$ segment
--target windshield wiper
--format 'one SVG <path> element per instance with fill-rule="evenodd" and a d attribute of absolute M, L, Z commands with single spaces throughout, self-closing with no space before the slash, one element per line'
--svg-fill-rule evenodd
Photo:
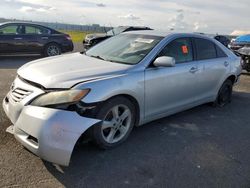
<path fill-rule="evenodd" d="M 105 60 L 110 62 L 124 64 L 131 65 L 133 64 L 125 62 L 113 60 L 106 59 L 108 60 Z"/>
<path fill-rule="evenodd" d="M 90 55 L 88 56 L 102 60 L 106 60 L 105 61 L 107 60 L 102 57 L 97 55 L 98 56 Z"/>
<path fill-rule="evenodd" d="M 93 55 L 88 55 L 90 57 L 96 58 L 102 60 L 115 63 L 126 64 L 131 65 L 131 63 L 121 62 L 123 61 L 118 61 L 114 60 L 106 59 L 98 55 L 97 56 Z M 88 54 L 84 54 L 86 55 Z"/>

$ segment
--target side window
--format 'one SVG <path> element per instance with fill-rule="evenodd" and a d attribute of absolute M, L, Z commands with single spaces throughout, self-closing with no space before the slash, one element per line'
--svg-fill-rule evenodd
<path fill-rule="evenodd" d="M 47 29 L 33 26 L 25 26 L 25 34 L 48 34 L 49 32 Z"/>
<path fill-rule="evenodd" d="M 19 25 L 8 25 L 8 26 L 1 28 L 0 29 L 0 34 L 5 35 L 12 35 L 23 34 L 24 32 L 23 26 Z"/>
<path fill-rule="evenodd" d="M 217 56 L 215 45 L 213 42 L 208 40 L 199 38 L 195 38 L 194 41 L 195 41 L 197 56 L 197 60 L 203 60 L 216 58 Z"/>
<path fill-rule="evenodd" d="M 218 58 L 227 57 L 226 53 L 218 46 L 216 45 L 217 56 Z"/>
<path fill-rule="evenodd" d="M 175 58 L 176 62 L 177 63 L 181 63 L 193 61 L 193 53 L 191 40 L 188 38 L 180 38 L 171 42 L 160 52 L 159 56 L 169 56 Z"/>

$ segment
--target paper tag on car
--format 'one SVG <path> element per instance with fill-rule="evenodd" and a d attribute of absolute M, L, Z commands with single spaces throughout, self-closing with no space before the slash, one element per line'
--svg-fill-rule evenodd
<path fill-rule="evenodd" d="M 147 39 L 139 38 L 135 40 L 135 42 L 146 43 L 150 44 L 151 43 L 155 40 L 153 39 Z"/>
<path fill-rule="evenodd" d="M 183 47 L 182 45 L 182 50 L 183 54 L 188 54 L 188 47 L 184 45 Z"/>

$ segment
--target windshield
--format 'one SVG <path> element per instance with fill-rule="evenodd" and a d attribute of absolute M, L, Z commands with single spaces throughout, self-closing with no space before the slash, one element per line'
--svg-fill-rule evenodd
<path fill-rule="evenodd" d="M 119 27 L 115 28 L 107 32 L 108 35 L 117 35 L 123 32 L 126 28 L 122 27 Z"/>
<path fill-rule="evenodd" d="M 87 56 L 95 57 L 101 59 L 108 61 L 127 64 L 136 64 L 140 62 L 156 45 L 163 37 L 145 35 L 131 34 L 122 34 L 110 38 L 88 50 L 86 53 Z"/>

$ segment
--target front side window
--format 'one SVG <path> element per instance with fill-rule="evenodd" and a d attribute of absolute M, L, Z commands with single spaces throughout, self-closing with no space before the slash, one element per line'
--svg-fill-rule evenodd
<path fill-rule="evenodd" d="M 160 52 L 159 57 L 162 56 L 169 56 L 175 58 L 176 63 L 181 63 L 193 61 L 193 53 L 191 41 L 189 38 L 180 38 L 171 42 Z"/>
<path fill-rule="evenodd" d="M 25 33 L 28 34 L 48 34 L 49 32 L 47 29 L 33 26 L 25 26 Z"/>
<path fill-rule="evenodd" d="M 217 53 L 216 50 L 215 45 L 212 41 L 206 40 L 208 39 L 195 38 L 194 41 L 195 41 L 197 56 L 197 60 L 203 60 L 212 59 L 217 57 Z"/>
<path fill-rule="evenodd" d="M 5 35 L 12 35 L 23 34 L 24 31 L 23 26 L 19 25 L 8 25 L 8 26 L 0 28 L 0 34 Z"/>
<path fill-rule="evenodd" d="M 147 35 L 131 34 L 122 34 L 110 38 L 98 44 L 90 49 L 86 52 L 86 55 L 89 56 L 101 59 L 108 61 L 127 64 L 136 64 L 140 62 L 158 43 L 160 41 L 164 38 L 163 37 Z"/>

